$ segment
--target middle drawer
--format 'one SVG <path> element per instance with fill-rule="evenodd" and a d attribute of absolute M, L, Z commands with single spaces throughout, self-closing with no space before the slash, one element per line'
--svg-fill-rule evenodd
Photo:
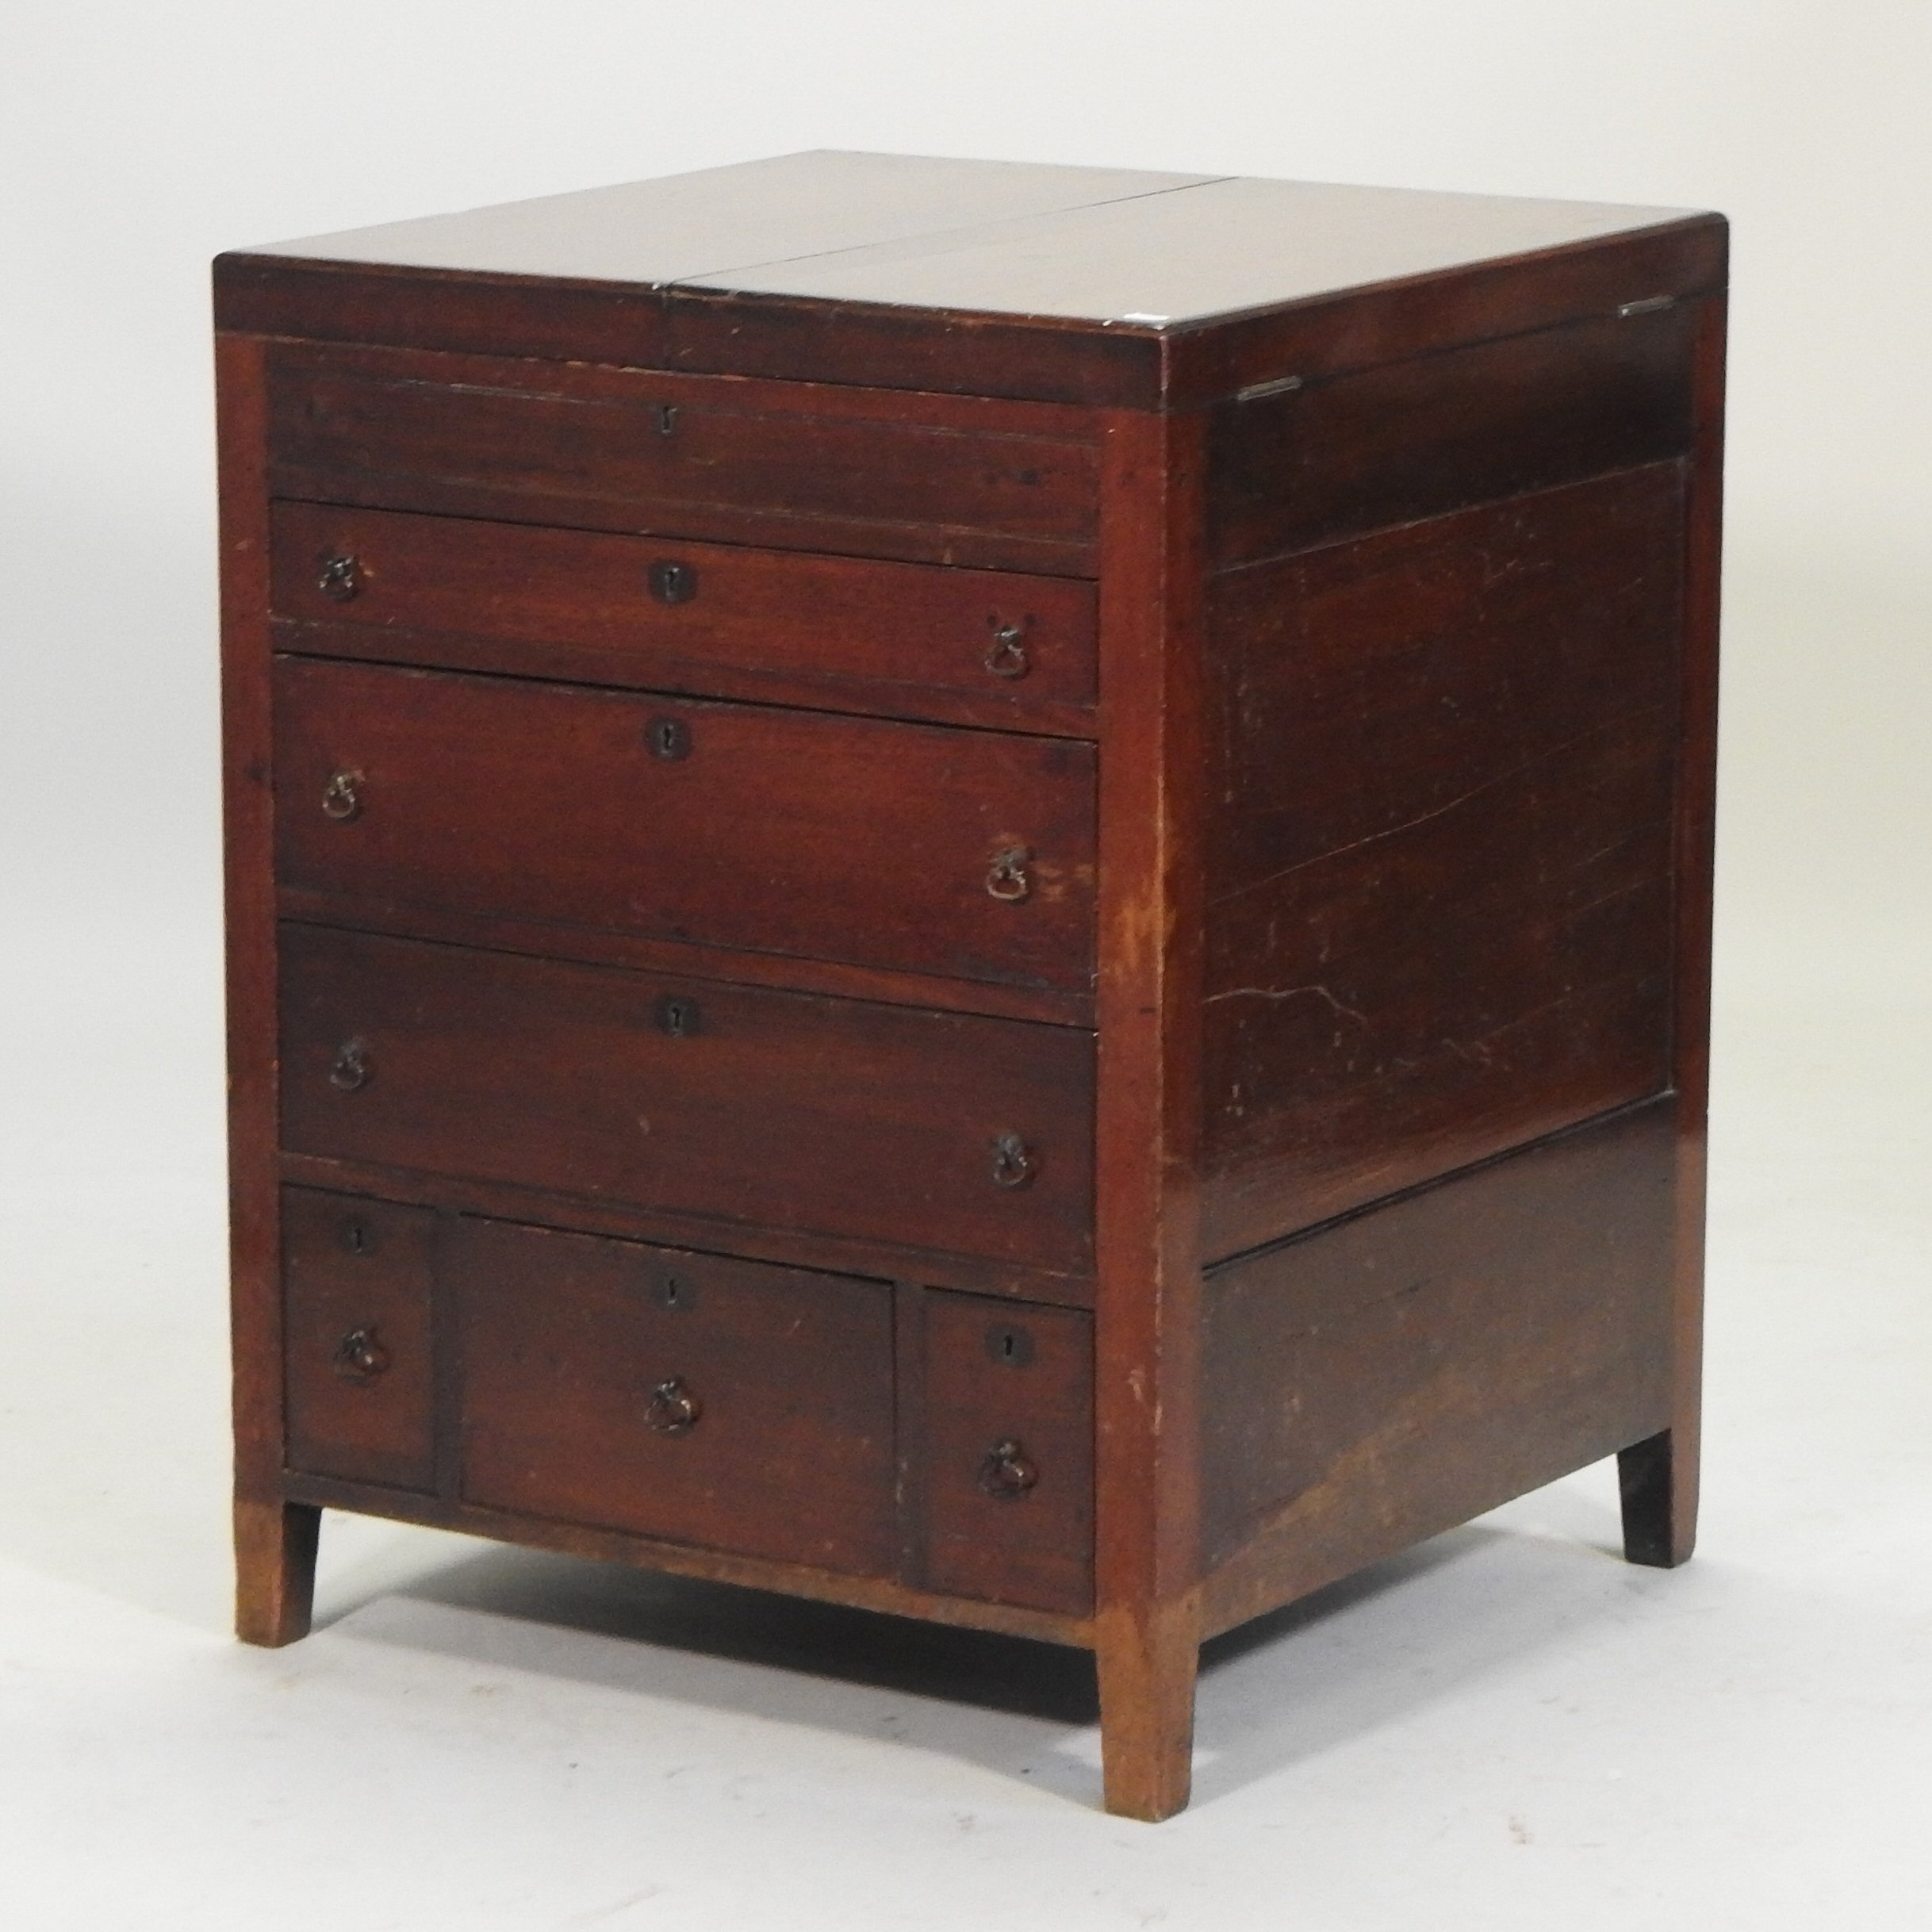
<path fill-rule="evenodd" d="M 755 1225 L 1083 1275 L 1092 1260 L 1094 1034 L 1072 1028 L 648 975 L 289 923 L 281 930 L 282 1140 L 289 1152 L 596 1200 L 673 1217 Z"/>
<path fill-rule="evenodd" d="M 282 657 L 275 665 L 277 868 L 281 884 L 332 899 L 516 918 L 1022 987 L 1086 992 L 1094 964 L 1095 749 L 1087 742 L 462 675 Z"/>

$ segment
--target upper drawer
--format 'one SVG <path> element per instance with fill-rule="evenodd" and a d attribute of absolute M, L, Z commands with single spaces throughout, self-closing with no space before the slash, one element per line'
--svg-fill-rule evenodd
<path fill-rule="evenodd" d="M 648 937 L 1080 993 L 1091 985 L 1094 949 L 1094 749 L 1084 742 L 286 657 L 275 669 L 277 864 L 282 884 L 345 900 L 572 925 Z"/>
<path fill-rule="evenodd" d="M 284 501 L 272 513 L 273 605 L 283 645 L 326 653 L 571 678 L 855 711 L 1092 734 L 1095 680 L 1095 588 L 1085 581 Z"/>
<path fill-rule="evenodd" d="M 1050 405 L 471 357 L 284 347 L 270 359 L 269 439 L 274 493 L 342 502 L 876 555 L 1091 574 L 1098 504 L 1098 443 L 1088 412 Z"/>

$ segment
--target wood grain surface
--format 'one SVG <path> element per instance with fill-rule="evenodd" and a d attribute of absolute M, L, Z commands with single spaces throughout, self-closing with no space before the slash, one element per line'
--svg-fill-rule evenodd
<path fill-rule="evenodd" d="M 1091 420 L 1081 412 L 807 386 L 628 370 L 563 369 L 528 362 L 375 357 L 288 348 L 270 362 L 270 485 L 278 495 L 318 500 L 930 561 L 1091 574 L 1098 467 Z"/>
<path fill-rule="evenodd" d="M 462 1497 L 476 1505 L 864 1574 L 889 1574 L 896 1565 L 891 1290 L 886 1285 L 616 1242 L 581 1234 L 457 1217 L 447 1242 L 462 1366 Z M 696 1418 L 652 1399 L 668 1383 Z"/>
<path fill-rule="evenodd" d="M 304 1472 L 427 1490 L 437 1485 L 434 1298 L 436 1216 L 424 1209 L 290 1188 L 283 1196 L 288 1466 Z M 366 1374 L 342 1359 L 345 1345 L 358 1335 L 370 1353 Z"/>
<path fill-rule="evenodd" d="M 1208 1628 L 1228 1628 L 1652 1434 L 1671 1414 L 1673 1102 L 1668 1097 L 1228 1264 L 1209 1275 L 1205 1309 L 1206 1381 L 1213 1393 L 1204 1438 Z"/>
<path fill-rule="evenodd" d="M 1091 1318 L 1079 1313 L 936 1291 L 922 1297 L 922 1582 L 945 1593 L 1087 1615 L 1093 1593 L 1093 1341 Z M 999 1444 L 1011 1442 L 1036 1475 L 1033 1485 L 1013 1496 L 988 1488 L 987 1465 Z"/>
<path fill-rule="evenodd" d="M 1222 1258 L 1667 1087 L 1669 1082 L 1673 831 L 1682 602 L 1683 474 L 1668 463 L 1410 525 L 1217 579 L 1209 621 L 1213 797 L 1208 861 L 1206 1253 Z"/>
<path fill-rule="evenodd" d="M 276 665 L 277 863 L 283 886 L 339 903 L 473 914 L 1078 993 L 1091 988 L 1093 970 L 1094 757 L 1091 746 L 1068 741 L 506 680 L 285 657 Z M 339 773 L 353 774 L 354 813 L 330 794 Z"/>
<path fill-rule="evenodd" d="M 279 503 L 274 516 L 274 596 L 282 648 L 320 654 L 480 670 L 1092 737 L 1095 677 L 1094 588 L 1075 581 L 312 504 Z M 353 560 L 353 595 L 328 595 L 322 569 L 337 558 Z"/>
<path fill-rule="evenodd" d="M 506 1182 L 569 1196 L 667 1208 L 711 1220 L 721 1240 L 739 1222 L 947 1248 L 1078 1271 L 1092 1255 L 1092 1036 L 1080 1031 L 643 975 L 293 925 L 284 929 L 282 1140 L 289 1151 L 437 1175 Z M 1014 1185 L 1001 1184 L 997 1142 L 1016 1136 L 1030 1165 Z M 366 1078 L 345 1090 L 339 1060 L 352 1042 Z M 685 1002 L 684 1030 L 673 1030 L 666 1002 Z"/>

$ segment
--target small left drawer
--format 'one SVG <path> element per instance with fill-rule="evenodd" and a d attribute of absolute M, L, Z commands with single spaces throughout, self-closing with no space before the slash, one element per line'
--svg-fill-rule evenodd
<path fill-rule="evenodd" d="M 431 1305 L 435 1216 L 431 1210 L 293 1187 L 282 1193 L 286 1462 L 291 1470 L 420 1490 L 434 1489 L 435 1473 Z"/>

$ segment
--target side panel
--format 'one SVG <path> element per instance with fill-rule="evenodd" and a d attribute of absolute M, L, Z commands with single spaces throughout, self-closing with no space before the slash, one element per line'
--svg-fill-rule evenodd
<path fill-rule="evenodd" d="M 1204 1313 L 1206 1625 L 1217 1631 L 1294 1599 L 1662 1429 L 1670 1420 L 1674 1100 L 1668 1097 L 1235 1262 L 1209 1275 Z"/>
<path fill-rule="evenodd" d="M 1240 1252 L 1663 1089 L 1669 1082 L 1673 829 L 1683 608 L 1684 469 L 1673 461 L 1489 504 L 1221 575 L 1210 591 L 1207 641 L 1211 812 L 1208 837 L 1204 1250 L 1210 1260 Z"/>
<path fill-rule="evenodd" d="M 1410 358 L 1264 397 L 1224 403 L 1211 412 L 1209 567 L 1220 569 L 1683 454 L 1692 438 L 1693 309 L 1678 305 L 1634 316 L 1608 315 L 1571 325 Z"/>

